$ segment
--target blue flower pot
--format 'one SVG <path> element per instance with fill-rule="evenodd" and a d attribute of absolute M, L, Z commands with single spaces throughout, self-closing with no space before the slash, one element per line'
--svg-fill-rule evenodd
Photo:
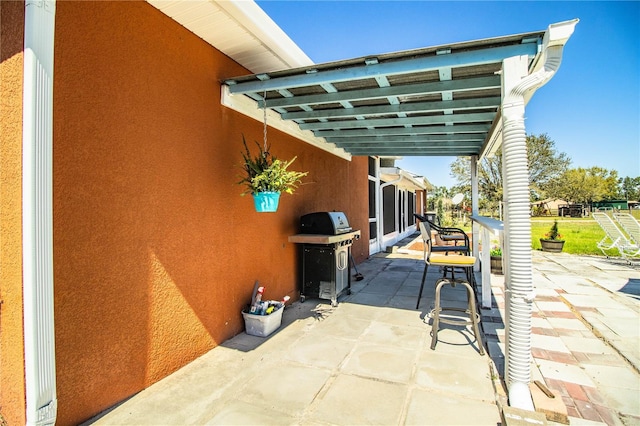
<path fill-rule="evenodd" d="M 255 209 L 258 212 L 276 212 L 277 210 L 280 196 L 280 192 L 261 192 L 253 194 Z"/>

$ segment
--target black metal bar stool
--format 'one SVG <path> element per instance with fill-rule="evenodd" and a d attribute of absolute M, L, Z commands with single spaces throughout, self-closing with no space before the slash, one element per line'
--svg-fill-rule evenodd
<path fill-rule="evenodd" d="M 420 227 L 422 236 L 424 241 L 425 265 L 416 308 L 418 308 L 426 278 L 427 270 L 430 265 L 443 267 L 445 271 L 460 268 L 464 270 L 466 279 L 454 278 L 452 271 L 451 277 L 444 276 L 436 281 L 435 298 L 435 306 L 428 315 L 433 319 L 431 350 L 435 349 L 440 323 L 455 325 L 471 325 L 477 342 L 480 354 L 484 356 L 484 350 L 479 328 L 480 316 L 477 311 L 475 291 L 472 286 L 475 282 L 473 274 L 473 268 L 475 264 L 476 258 L 468 255 L 457 255 L 451 256 L 431 254 L 431 232 L 428 222 L 421 222 Z M 467 308 L 441 306 L 441 290 L 446 284 L 454 287 L 459 284 L 465 287 L 467 296 Z M 462 312 L 465 316 L 457 314 Z"/>

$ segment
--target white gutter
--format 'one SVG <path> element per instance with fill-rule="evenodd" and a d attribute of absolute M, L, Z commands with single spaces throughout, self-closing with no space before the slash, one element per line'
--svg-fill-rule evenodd
<path fill-rule="evenodd" d="M 52 154 L 53 78 L 55 14 L 56 0 L 27 0 L 25 4 L 25 26 L 23 100 L 23 203 L 22 207 L 23 221 L 23 279 L 26 421 L 27 425 L 47 425 L 55 423 L 57 414 L 53 288 Z"/>
<path fill-rule="evenodd" d="M 380 177 L 386 177 L 391 178 L 393 175 L 393 180 L 382 185 L 381 188 L 404 180 L 408 181 L 411 185 L 418 189 L 422 190 L 426 190 L 426 185 L 423 177 L 423 181 L 421 183 L 415 176 L 408 172 L 404 170 L 397 167 L 380 167 Z"/>
<path fill-rule="evenodd" d="M 529 386 L 531 375 L 531 327 L 532 305 L 535 295 L 533 283 L 531 248 L 531 233 L 526 136 L 524 120 L 525 104 L 535 91 L 549 81 L 555 74 L 560 66 L 564 45 L 573 32 L 578 19 L 561 23 L 550 25 L 544 37 L 541 55 L 542 61 L 536 64 L 532 73 L 528 74 L 528 59 L 524 57 L 507 58 L 503 64 L 503 104 L 501 108 L 503 124 L 503 162 L 505 218 L 505 243 L 503 248 L 505 257 L 506 313 L 506 374 L 510 406 L 534 411 Z"/>

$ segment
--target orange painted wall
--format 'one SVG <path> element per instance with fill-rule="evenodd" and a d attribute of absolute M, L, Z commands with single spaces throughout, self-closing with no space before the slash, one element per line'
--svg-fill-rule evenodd
<path fill-rule="evenodd" d="M 297 297 L 298 246 L 288 243 L 287 236 L 296 233 L 300 215 L 319 210 L 345 211 L 353 227 L 362 229 L 363 235 L 353 248 L 358 260 L 368 256 L 367 158 L 347 162 L 270 128 L 269 135 L 273 153 L 282 158 L 298 157 L 292 169 L 309 171 L 308 182 L 293 195 L 283 195 L 278 213 L 256 214 L 250 197 L 239 197 L 243 189 L 238 184 L 243 132 L 249 141 L 262 140 L 262 124 L 220 105 L 220 80 L 249 72 L 145 2 L 63 2 L 57 2 L 55 45 L 54 114 L 54 263 L 57 381 L 60 425 L 81 422 L 144 388 L 243 330 L 241 310 L 249 300 L 255 279 L 266 285 L 266 298 Z"/>
<path fill-rule="evenodd" d="M 1 137 L 0 150 L 0 413 L 9 425 L 25 424 L 25 414 L 24 358 L 22 286 L 22 234 L 21 230 L 22 178 L 22 99 L 24 27 L 24 3 L 20 1 L 0 1 L 1 32 L 0 37 L 0 132 Z"/>

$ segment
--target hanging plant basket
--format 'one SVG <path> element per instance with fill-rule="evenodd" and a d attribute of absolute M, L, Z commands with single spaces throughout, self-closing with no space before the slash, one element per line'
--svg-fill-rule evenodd
<path fill-rule="evenodd" d="M 254 200 L 254 204 L 256 212 L 273 212 L 277 211 L 280 196 L 281 192 L 292 194 L 299 184 L 302 183 L 301 178 L 307 175 L 307 172 L 300 172 L 288 170 L 289 166 L 295 161 L 295 157 L 288 161 L 278 159 L 270 153 L 270 146 L 267 141 L 266 90 L 263 95 L 263 133 L 264 137 L 263 146 L 256 142 L 259 152 L 255 155 L 250 152 L 243 134 L 242 139 L 244 148 L 242 168 L 245 174 L 238 183 L 246 187 L 242 195 L 252 193 Z"/>
<path fill-rule="evenodd" d="M 261 192 L 253 194 L 254 204 L 256 212 L 276 212 L 279 204 L 280 192 Z"/>

